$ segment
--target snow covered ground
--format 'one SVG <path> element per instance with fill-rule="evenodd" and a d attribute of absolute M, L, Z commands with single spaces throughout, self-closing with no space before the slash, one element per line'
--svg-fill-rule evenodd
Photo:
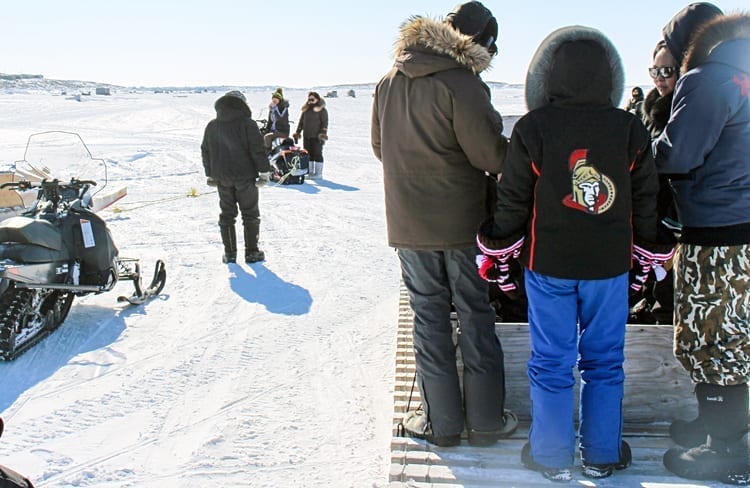
<path fill-rule="evenodd" d="M 127 185 L 128 197 L 100 214 L 107 220 L 122 256 L 141 257 L 147 274 L 158 257 L 166 261 L 168 277 L 162 296 L 143 306 L 125 308 L 116 302 L 117 295 L 130 293 L 132 285 L 122 282 L 110 293 L 76 299 L 70 316 L 57 331 L 13 362 L 0 363 L 0 413 L 7 425 L 0 443 L 0 463 L 28 475 L 38 487 L 88 486 L 113 487 L 284 486 L 386 486 L 389 463 L 399 276 L 397 257 L 386 241 L 381 167 L 369 148 L 369 125 L 372 88 L 358 89 L 356 98 L 327 99 L 331 122 L 323 180 L 298 186 L 269 186 L 261 192 L 261 243 L 268 261 L 256 265 L 222 265 L 218 225 L 218 196 L 204 182 L 199 148 L 205 124 L 214 116 L 213 103 L 222 93 L 118 93 L 73 99 L 48 92 L 0 93 L 0 164 L 21 159 L 28 134 L 48 129 L 79 132 L 94 156 L 107 159 L 111 185 Z M 494 101 L 503 115 L 524 113 L 521 87 L 494 88 Z M 261 119 L 271 93 L 245 90 L 255 117 Z M 290 90 L 292 120 L 296 122 L 306 91 Z M 201 196 L 186 197 L 194 187 Z"/>

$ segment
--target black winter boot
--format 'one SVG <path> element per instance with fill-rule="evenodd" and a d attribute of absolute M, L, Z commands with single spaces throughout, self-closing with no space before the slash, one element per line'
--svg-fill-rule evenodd
<path fill-rule="evenodd" d="M 264 252 L 258 248 L 260 220 L 248 223 L 244 224 L 245 259 L 247 264 L 266 260 L 265 259 Z"/>
<path fill-rule="evenodd" d="M 701 406 L 699 403 L 698 410 L 698 417 L 690 421 L 678 419 L 672 422 L 669 428 L 669 433 L 673 441 L 683 447 L 689 448 L 698 446 L 702 444 L 706 441 L 707 432 L 703 422 L 701 410 Z M 695 386 L 697 391 L 698 385 Z"/>
<path fill-rule="evenodd" d="M 745 438 L 748 416 L 748 388 L 746 384 L 733 386 L 724 386 L 701 383 L 696 386 L 696 394 L 699 404 L 699 412 L 707 432 L 705 443 L 691 449 L 679 448 L 669 449 L 665 454 L 663 460 L 665 467 L 678 476 L 689 479 L 706 480 L 715 480 L 734 485 L 750 485 L 750 469 L 747 458 L 748 450 Z"/>
<path fill-rule="evenodd" d="M 236 261 L 237 247 L 236 230 L 233 225 L 220 225 L 221 236 L 224 247 L 224 253 L 222 259 L 223 263 L 235 263 Z"/>

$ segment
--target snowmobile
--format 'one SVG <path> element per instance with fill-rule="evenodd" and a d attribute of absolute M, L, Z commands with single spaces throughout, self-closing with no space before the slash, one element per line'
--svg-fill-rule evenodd
<path fill-rule="evenodd" d="M 165 284 L 166 274 L 164 261 L 157 260 L 153 277 L 148 286 L 142 285 L 140 259 L 121 257 L 105 222 L 95 212 L 95 203 L 107 183 L 107 167 L 103 159 L 93 157 L 77 133 L 52 131 L 35 134 L 29 137 L 23 159 L 15 164 L 26 166 L 37 174 L 50 175 L 38 181 L 23 180 L 3 183 L 0 187 L 21 191 L 35 190 L 38 198 L 28 211 L 0 222 L 0 360 L 14 359 L 61 325 L 68 315 L 75 297 L 108 292 L 121 280 L 133 282 L 135 289 L 131 296 L 119 296 L 118 301 L 133 304 L 140 304 L 160 293 Z"/>

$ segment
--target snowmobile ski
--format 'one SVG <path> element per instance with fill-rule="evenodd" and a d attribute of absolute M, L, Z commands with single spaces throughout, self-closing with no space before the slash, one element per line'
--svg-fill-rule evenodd
<path fill-rule="evenodd" d="M 151 298 L 159 294 L 165 285 L 166 277 L 166 269 L 163 260 L 157 260 L 153 277 L 151 282 L 148 287 L 144 289 L 141 282 L 140 269 L 136 262 L 136 271 L 137 275 L 132 277 L 134 283 L 135 289 L 134 293 L 130 296 L 120 296 L 117 298 L 118 302 L 126 302 L 132 305 L 139 305 L 144 303 Z"/>

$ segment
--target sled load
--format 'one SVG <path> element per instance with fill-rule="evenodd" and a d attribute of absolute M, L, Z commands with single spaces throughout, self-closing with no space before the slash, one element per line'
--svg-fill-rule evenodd
<path fill-rule="evenodd" d="M 95 212 L 95 202 L 109 201 L 98 196 L 106 185 L 106 164 L 104 160 L 93 158 L 78 134 L 54 131 L 31 135 L 22 164 L 38 174 L 41 170 L 49 176 L 38 181 L 24 180 L 1 183 L 0 189 L 10 189 L 19 193 L 36 191 L 36 200 L 28 210 L 0 222 L 0 360 L 13 359 L 61 325 L 69 313 L 74 297 L 111 291 L 119 280 L 134 282 L 133 295 L 120 297 L 118 301 L 139 304 L 161 292 L 165 282 L 166 274 L 164 262 L 157 260 L 153 277 L 148 287 L 142 284 L 139 259 L 121 257 L 106 223 Z M 60 154 L 68 150 L 78 154 L 67 156 Z M 97 179 L 80 179 L 89 176 Z M 44 169 L 37 161 L 45 163 Z"/>
<path fill-rule="evenodd" d="M 308 173 L 310 160 L 308 152 L 306 150 L 296 146 L 292 138 L 278 138 L 273 141 L 271 151 L 269 155 L 269 161 L 273 170 L 273 174 L 271 179 L 279 184 L 301 184 L 305 182 L 305 177 Z"/>

